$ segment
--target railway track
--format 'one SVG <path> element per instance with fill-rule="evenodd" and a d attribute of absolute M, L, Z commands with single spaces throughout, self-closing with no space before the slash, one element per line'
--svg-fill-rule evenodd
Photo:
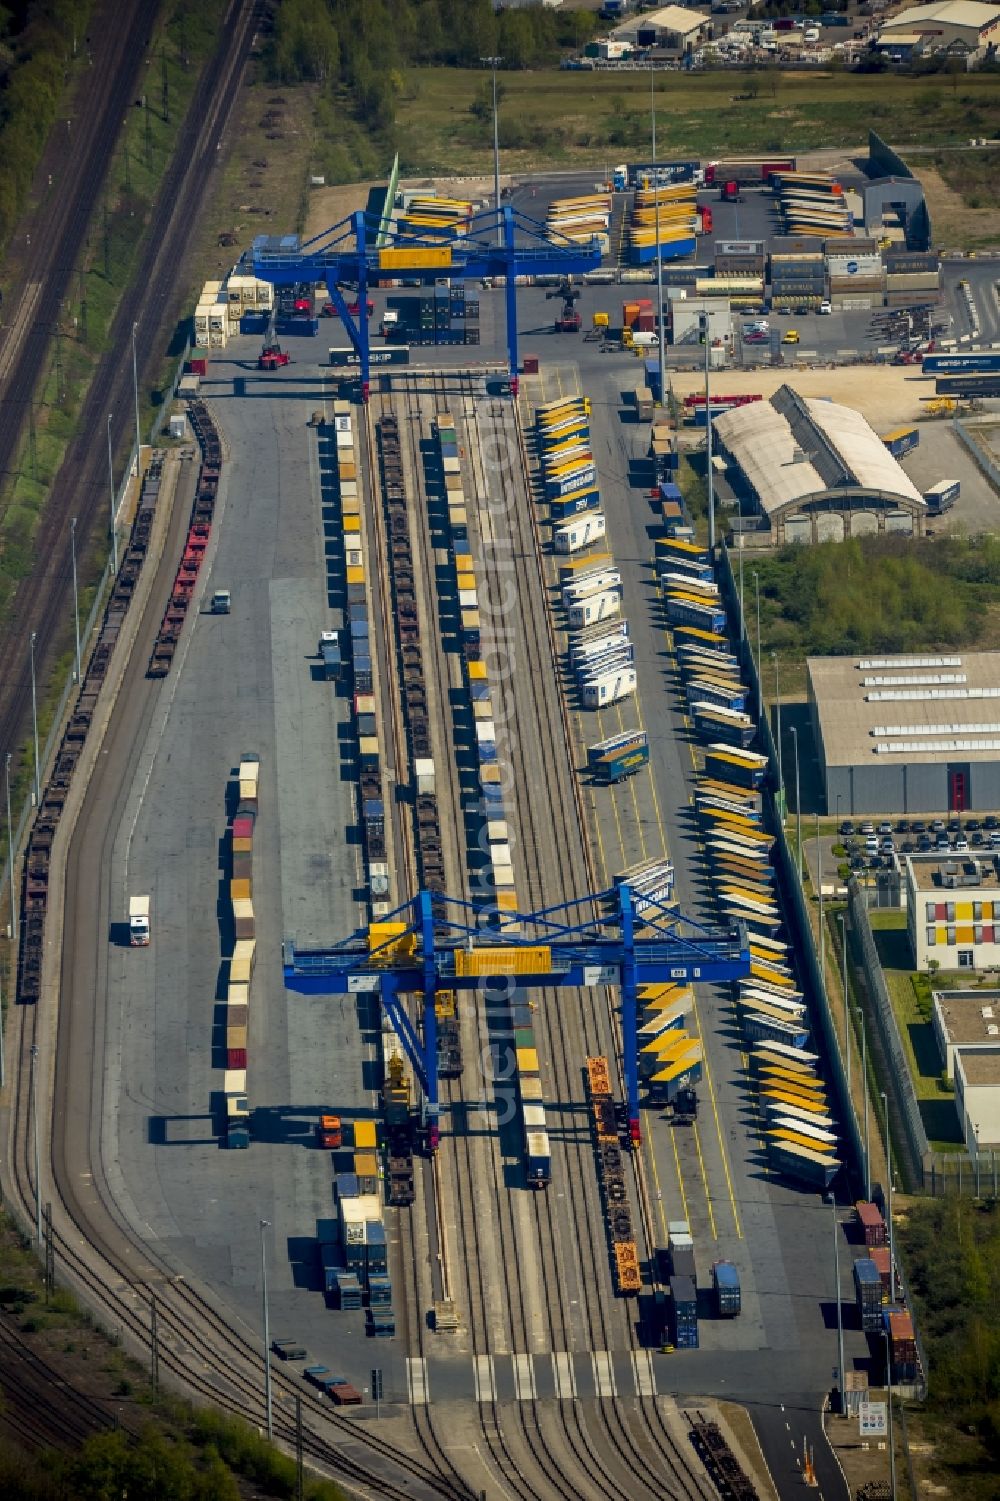
<path fill-rule="evenodd" d="M 9 610 L 7 627 L 0 635 L 0 743 L 16 750 L 26 733 L 31 705 L 31 677 L 27 641 L 34 632 L 36 670 L 42 677 L 68 634 L 72 593 L 72 563 L 68 541 L 70 517 L 78 518 L 77 547 L 81 555 L 106 522 L 108 497 L 107 447 L 93 436 L 103 433 L 109 412 L 114 451 L 122 449 L 133 422 L 131 371 L 124 356 L 135 324 L 139 376 L 160 351 L 162 322 L 177 301 L 176 272 L 185 255 L 191 223 L 196 223 L 249 51 L 259 0 L 232 0 L 219 32 L 220 44 L 199 81 L 171 161 L 164 174 L 131 288 L 122 298 L 107 338 L 108 352 L 101 361 L 84 400 L 75 436 L 51 489 L 33 544 L 34 567 L 19 585 Z M 103 115 L 95 136 L 94 161 L 104 163 L 91 180 L 83 169 L 78 176 L 86 191 L 74 194 L 51 274 L 59 279 L 55 301 L 62 297 L 69 269 L 76 263 L 94 207 L 94 194 L 103 180 L 157 13 L 156 4 L 135 4 L 131 11 L 134 21 L 120 70 L 109 74 L 109 100 L 118 102 Z M 11 379 L 23 379 L 28 390 L 37 382 L 50 331 L 48 324 L 26 339 Z M 24 415 L 0 402 L 0 435 L 16 445 L 14 428 Z"/>
<path fill-rule="evenodd" d="M 652 1496 L 688 1501 L 710 1494 L 650 1399 L 639 1399 L 642 1421 L 634 1435 L 620 1401 L 602 1398 L 594 1406 L 599 1419 L 592 1431 L 580 1403 L 523 1398 L 502 1413 L 494 1392 L 478 1403 L 483 1436 L 496 1468 L 512 1496 L 581 1498 L 585 1481 L 597 1485 L 594 1495 Z M 529 646 L 529 693 L 522 695 L 507 685 L 498 693 L 497 720 L 508 726 L 519 747 L 519 823 L 533 897 L 554 899 L 552 862 L 542 863 L 538 851 L 559 848 L 556 879 L 567 897 L 577 892 L 585 859 L 579 833 L 581 818 L 573 798 L 565 795 L 556 818 L 546 790 L 553 768 L 566 766 L 563 789 L 574 786 L 559 703 L 544 702 L 543 681 L 552 658 L 552 641 L 544 608 L 523 610 L 524 601 L 540 601 L 537 544 L 524 494 L 517 499 L 512 553 Z M 475 1358 L 494 1354 L 499 1333 L 515 1354 L 530 1354 L 535 1342 L 526 1289 L 514 1252 L 526 1232 L 505 1182 L 500 1144 L 491 1136 L 485 1161 L 466 1125 L 469 1106 L 463 1083 L 443 1087 L 455 1128 L 442 1172 L 457 1218 L 459 1260 Z M 582 1148 L 568 1147 L 556 1175 L 568 1184 L 572 1223 L 571 1243 L 580 1246 L 579 1291 L 585 1312 L 585 1343 L 590 1349 L 641 1351 L 633 1324 L 611 1297 L 603 1233 L 596 1248 L 592 1229 L 604 1221 L 587 1126 L 581 1121 Z M 423 467 L 420 443 L 436 410 L 450 410 L 465 426 L 474 493 L 484 499 L 490 491 L 481 458 L 483 447 L 499 453 L 512 437 L 500 413 L 487 418 L 485 434 L 469 379 L 433 377 L 419 383 L 406 379 L 402 428 L 408 434 L 410 483 Z M 553 1351 L 578 1346 L 571 1313 L 565 1227 L 559 1224 L 551 1195 L 533 1196 L 528 1228 L 539 1251 L 547 1342 Z M 583 1057 L 607 1047 L 610 1021 L 598 1002 L 581 999 L 582 1031 L 573 1036 L 563 1021 L 549 1028 L 552 1069 L 563 1101 L 580 1094 Z M 448 705 L 458 684 L 457 657 L 444 651 L 434 605 L 440 606 L 431 534 L 440 531 L 440 517 L 428 510 L 417 536 L 423 598 L 437 648 L 430 654 L 434 696 Z M 454 756 L 434 762 L 443 822 L 463 830 L 463 791 Z M 495 1261 L 497 1232 L 510 1252 L 500 1260 L 506 1324 L 497 1331 L 484 1271 Z M 474 1028 L 480 1056 L 495 1042 L 486 1008 L 478 1008 L 464 1026 Z M 467 854 L 453 859 L 447 889 L 468 891 L 471 872 Z M 668 1452 L 670 1479 L 649 1479 L 649 1442 Z M 474 1191 L 485 1179 L 491 1186 L 491 1223 L 483 1224 Z M 484 574 L 496 587 L 495 610 L 502 593 L 499 562 Z M 376 410 L 396 420 L 391 398 L 377 397 Z M 561 1017 L 571 1008 L 546 997 L 552 1016 Z"/>
<path fill-rule="evenodd" d="M 149 1349 L 155 1297 L 160 1367 L 184 1392 L 260 1427 L 263 1415 L 260 1344 L 254 1330 L 233 1323 L 129 1222 L 114 1196 L 102 1145 L 104 1013 L 108 890 L 122 786 L 129 786 L 159 698 L 159 686 L 145 678 L 145 664 L 155 636 L 164 588 L 172 576 L 187 517 L 180 505 L 124 679 L 122 691 L 67 856 L 58 1036 L 55 1045 L 52 1134 L 43 1162 L 42 1193 L 52 1207 L 52 1242 L 57 1272 L 132 1349 Z M 301 1399 L 304 1422 L 303 1450 L 307 1459 L 367 1497 L 455 1497 L 459 1492 L 434 1468 L 352 1421 L 277 1368 L 273 1376 L 276 1438 L 288 1448 L 295 1447 L 294 1398 Z M 11 1196 L 23 1222 L 33 1223 L 35 1207 L 31 1097 L 34 1048 L 46 1057 L 52 1020 L 45 1006 L 28 1004 L 16 1012 L 9 1170 Z"/>

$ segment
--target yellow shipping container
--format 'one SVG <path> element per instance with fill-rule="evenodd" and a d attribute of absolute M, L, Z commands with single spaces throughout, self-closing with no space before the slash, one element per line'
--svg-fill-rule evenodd
<path fill-rule="evenodd" d="M 473 659 L 468 662 L 467 667 L 467 674 L 470 680 L 479 681 L 483 681 L 487 680 L 488 676 L 486 665 L 484 661 L 477 659 Z"/>
<path fill-rule="evenodd" d="M 454 951 L 455 972 L 457 977 L 477 977 L 549 973 L 551 969 L 551 949 L 545 946 L 516 948 L 496 947 L 489 948 L 479 947 L 471 951 L 462 949 Z"/>
<path fill-rule="evenodd" d="M 232 844 L 233 853 L 252 853 L 252 838 L 237 838 L 233 837 Z"/>
<path fill-rule="evenodd" d="M 474 591 L 476 588 L 476 577 L 474 572 L 462 572 L 457 575 L 457 586 L 460 591 Z"/>
<path fill-rule="evenodd" d="M 229 1006 L 249 1006 L 249 985 L 230 982 L 227 993 L 227 1001 Z"/>
<path fill-rule="evenodd" d="M 537 1051 L 535 1048 L 526 1047 L 516 1049 L 517 1066 L 519 1073 L 529 1075 L 537 1075 L 539 1071 Z"/>
<path fill-rule="evenodd" d="M 347 568 L 347 584 L 363 584 L 365 581 L 365 575 L 363 566 L 359 565 L 354 565 Z"/>
<path fill-rule="evenodd" d="M 251 896 L 251 882 L 247 879 L 233 879 L 230 883 L 230 891 L 231 899 L 235 902 L 241 899 L 249 899 Z"/>
<path fill-rule="evenodd" d="M 374 1120 L 356 1120 L 353 1127 L 354 1143 L 356 1151 L 366 1151 L 375 1152 L 377 1145 L 377 1128 Z"/>
<path fill-rule="evenodd" d="M 378 1177 L 378 1159 L 374 1153 L 355 1152 L 353 1160 L 353 1171 L 359 1177 Z"/>
<path fill-rule="evenodd" d="M 345 533 L 356 533 L 360 532 L 360 515 L 355 515 L 346 514 L 342 516 L 343 529 Z"/>
<path fill-rule="evenodd" d="M 237 984 L 249 985 L 252 973 L 252 961 L 244 958 L 238 958 L 234 957 L 230 963 L 230 986 Z"/>

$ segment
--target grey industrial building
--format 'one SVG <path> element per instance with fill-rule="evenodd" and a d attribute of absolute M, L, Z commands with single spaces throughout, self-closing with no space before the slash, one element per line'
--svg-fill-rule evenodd
<path fill-rule="evenodd" d="M 1000 652 L 966 654 L 816 658 L 807 659 L 808 699 L 828 814 L 845 816 L 879 813 L 909 815 L 994 811 L 1000 808 Z"/>
<path fill-rule="evenodd" d="M 712 421 L 717 450 L 727 460 L 731 485 L 739 498 L 748 500 L 754 511 L 754 545 L 808 543 L 883 532 L 924 535 L 927 507 L 919 491 L 861 414 L 841 404 L 801 395 L 785 384 L 766 401 L 752 402 L 722 413 Z M 745 509 L 741 529 L 750 530 Z"/>

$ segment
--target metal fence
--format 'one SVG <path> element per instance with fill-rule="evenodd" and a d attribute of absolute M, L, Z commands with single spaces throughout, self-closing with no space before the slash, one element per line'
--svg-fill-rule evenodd
<path fill-rule="evenodd" d="M 904 1183 L 910 1192 L 919 1191 L 923 1186 L 924 1163 L 931 1151 L 920 1112 L 908 1059 L 905 1052 L 872 932 L 865 895 L 855 877 L 851 876 L 848 882 L 847 930 L 849 943 L 878 1077 L 884 1083 L 897 1165 Z"/>

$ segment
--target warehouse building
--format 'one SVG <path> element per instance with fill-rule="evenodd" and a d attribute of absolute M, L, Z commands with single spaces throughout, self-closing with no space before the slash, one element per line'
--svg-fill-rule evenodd
<path fill-rule="evenodd" d="M 748 500 L 756 512 L 755 544 L 808 543 L 882 532 L 924 535 L 926 505 L 919 491 L 861 414 L 836 402 L 804 397 L 785 384 L 768 400 L 735 408 L 716 417 L 712 426 L 717 450 L 728 462 L 732 487 L 741 502 Z"/>
<path fill-rule="evenodd" d="M 654 11 L 642 13 L 613 31 L 615 41 L 623 43 L 633 50 L 653 50 L 674 55 L 688 54 L 712 36 L 711 16 L 677 5 L 670 5 Z"/>
<path fill-rule="evenodd" d="M 1000 42 L 1000 5 L 981 3 L 977 0 L 938 0 L 934 3 L 909 7 L 885 22 L 880 29 L 878 43 L 879 49 L 895 46 L 909 55 L 915 52 L 927 53 L 943 49 L 965 50 L 969 55 L 983 54 L 991 46 Z"/>
<path fill-rule="evenodd" d="M 873 813 L 910 815 L 994 811 L 1000 808 L 1000 652 L 957 655 L 813 658 L 807 659 L 807 694 L 828 814 L 843 816 Z"/>

